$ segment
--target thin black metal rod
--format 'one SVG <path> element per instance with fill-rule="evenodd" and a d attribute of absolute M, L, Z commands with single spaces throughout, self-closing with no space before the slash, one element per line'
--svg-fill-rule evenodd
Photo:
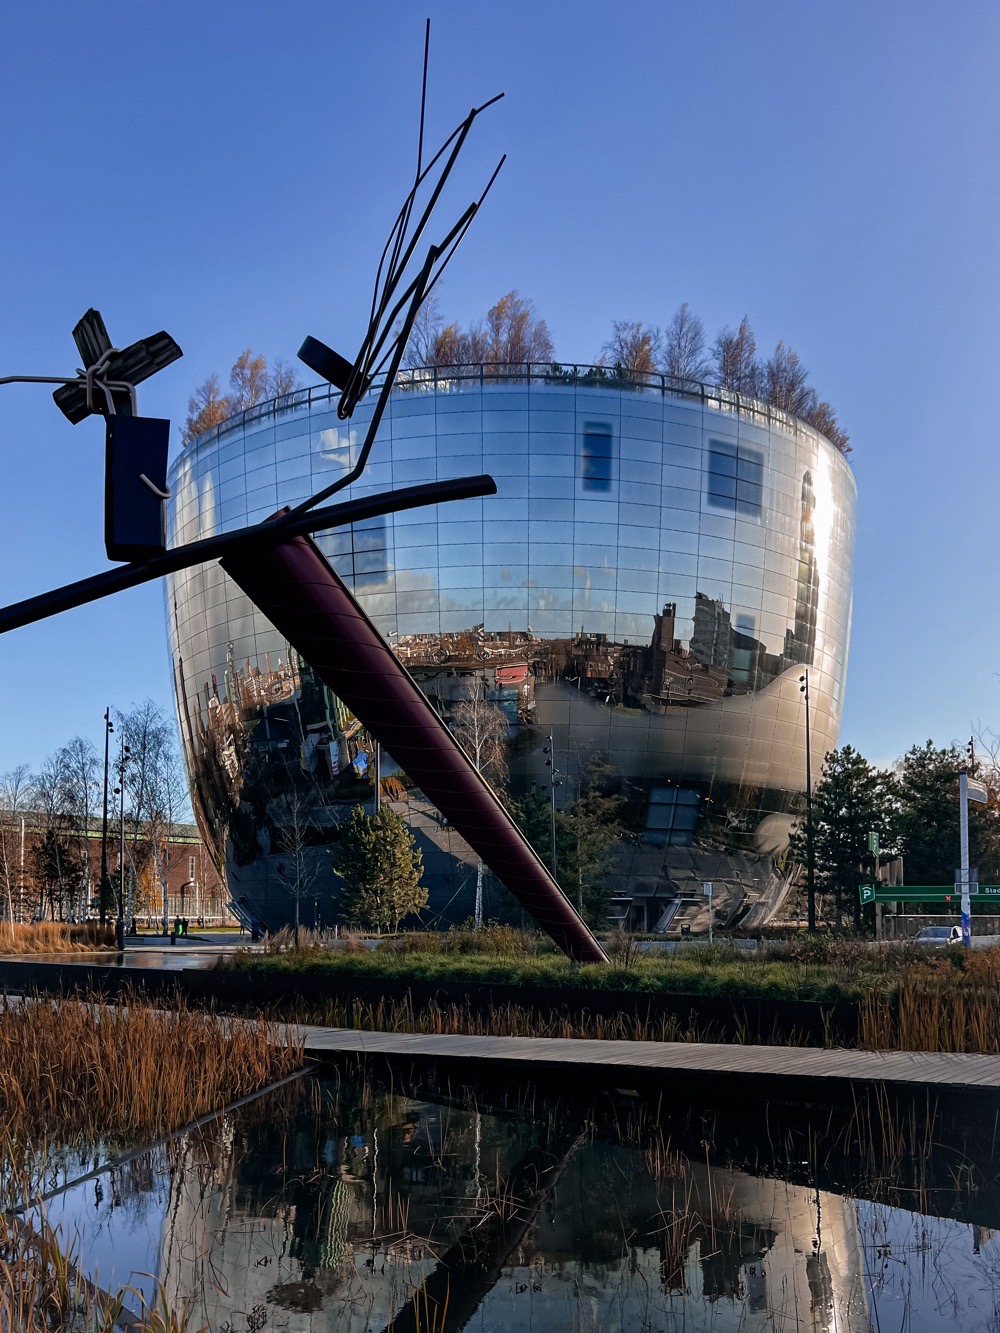
<path fill-rule="evenodd" d="M 485 474 L 408 487 L 305 512 L 290 521 L 270 522 L 207 538 L 173 549 L 148 562 L 134 563 L 100 573 L 0 609 L 0 634 L 24 626 L 180 570 L 219 558 L 243 544 L 264 544 L 405 510 L 434 504 L 495 494 L 497 489 L 494 479 Z"/>
<path fill-rule="evenodd" d="M 383 282 L 382 274 L 387 256 L 408 209 L 412 209 L 412 200 L 421 185 L 456 137 L 469 127 L 475 118 L 504 97 L 501 92 L 470 112 L 468 117 L 454 129 L 422 171 L 403 204 L 391 229 L 380 259 L 376 276 L 370 318 L 370 326 L 377 325 L 391 297 L 391 293 L 400 280 L 401 271 L 387 271 Z M 439 184 L 438 193 L 451 169 L 451 163 L 445 167 L 445 176 Z M 418 240 L 423 223 L 414 238 L 413 245 Z M 368 340 L 368 335 L 362 344 L 362 352 Z M 361 362 L 361 351 L 356 361 Z"/>
<path fill-rule="evenodd" d="M 423 57 L 420 109 L 416 167 L 414 185 L 404 207 L 401 223 L 398 230 L 388 272 L 394 273 L 398 257 L 410 220 L 422 169 L 429 52 L 430 18 L 425 22 L 425 37 Z"/>
<path fill-rule="evenodd" d="M 456 252 L 506 160 L 506 154 L 501 158 L 479 200 L 471 204 L 438 247 L 443 257 L 425 289 L 422 300 L 426 301 Z M 411 284 L 398 303 L 391 316 L 385 322 L 385 331 L 372 350 L 369 359 L 370 367 L 380 352 L 397 313 L 412 291 L 415 284 Z M 367 377 L 369 381 L 382 372 L 395 347 L 395 340 L 376 366 L 370 369 Z M 398 336 L 402 339 L 402 329 Z"/>
<path fill-rule="evenodd" d="M 415 314 L 408 327 L 402 327 L 394 333 L 394 322 L 422 279 L 424 270 L 419 273 L 411 282 L 388 315 L 380 315 L 381 333 L 370 345 L 366 361 L 366 385 L 374 374 L 379 373 L 394 349 L 397 341 L 402 342 L 404 351 L 410 328 L 415 319 Z M 435 262 L 444 255 L 444 259 L 440 267 L 443 268 L 466 233 L 478 210 L 478 204 L 472 202 L 440 243 L 435 246 Z M 383 359 L 375 369 L 371 368 L 391 334 L 392 340 L 390 348 Z M 428 281 L 421 300 L 424 300 L 436 281 L 436 276 L 432 279 L 428 271 Z"/>
<path fill-rule="evenodd" d="M 349 485 L 362 475 L 375 440 L 398 370 L 409 334 L 424 296 L 426 282 L 438 256 L 436 248 L 432 246 L 417 279 L 412 300 L 383 385 L 376 403 L 368 429 L 355 466 L 343 477 L 332 483 L 290 510 L 280 524 L 285 527 L 300 515 L 312 509 L 319 503 Z"/>

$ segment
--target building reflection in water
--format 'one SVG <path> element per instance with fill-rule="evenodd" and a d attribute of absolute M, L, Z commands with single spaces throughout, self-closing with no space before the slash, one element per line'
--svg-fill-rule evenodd
<path fill-rule="evenodd" d="M 671 1327 L 737 1329 L 788 1327 L 827 1330 L 867 1328 L 865 1258 L 856 1205 L 849 1199 L 796 1185 L 695 1164 L 657 1181 L 640 1151 L 570 1131 L 393 1097 L 341 1091 L 338 1099 L 283 1122 L 280 1115 L 258 1115 L 249 1126 L 236 1115 L 186 1138 L 126 1205 L 88 1190 L 60 1202 L 64 1224 L 72 1217 L 86 1253 L 98 1227 L 111 1254 L 117 1229 L 160 1237 L 144 1260 L 176 1308 L 185 1307 L 195 1328 L 280 1327 L 292 1330 L 416 1329 L 413 1295 L 423 1313 L 447 1299 L 450 1328 L 578 1330 Z"/>
<path fill-rule="evenodd" d="M 713 878 L 720 921 L 767 912 L 782 890 L 787 836 L 802 809 L 805 772 L 804 719 L 798 682 L 803 666 L 810 670 L 814 755 L 837 744 L 850 626 L 855 486 L 845 459 L 810 427 L 756 403 L 545 378 L 524 384 L 419 379 L 392 394 L 384 438 L 356 495 L 432 477 L 486 471 L 497 477 L 497 497 L 380 518 L 319 538 L 321 547 L 445 719 L 470 692 L 499 710 L 509 727 L 511 784 L 515 795 L 548 778 L 542 750 L 550 735 L 564 781 L 558 805 L 577 794 L 591 755 L 607 756 L 629 796 L 634 836 L 619 847 L 609 876 L 620 920 L 634 927 L 662 925 L 692 885 Z M 300 916 L 330 922 L 337 892 L 326 852 L 354 803 L 371 798 L 373 740 L 216 566 L 206 566 L 170 577 L 168 618 L 182 738 L 202 831 L 226 868 L 231 894 L 250 918 L 272 927 L 290 918 L 289 843 L 305 839 L 312 849 L 311 889 Z M 363 428 L 367 401 L 348 432 L 325 393 L 314 391 L 257 409 L 194 442 L 171 469 L 170 541 L 180 543 L 261 518 L 351 465 L 351 431 Z M 460 921 L 469 914 L 475 858 L 390 762 L 383 767 L 385 794 L 407 816 L 422 848 L 432 908 Z M 593 440 L 600 440 L 600 476 L 593 469 Z"/>

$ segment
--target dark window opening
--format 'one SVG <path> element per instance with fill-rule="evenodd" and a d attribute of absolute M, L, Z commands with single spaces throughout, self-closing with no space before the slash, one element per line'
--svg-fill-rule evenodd
<path fill-rule="evenodd" d="M 751 516 L 760 516 L 763 505 L 763 456 L 757 451 L 743 446 L 715 440 L 709 440 L 707 493 L 708 503 L 712 506 Z"/>
<path fill-rule="evenodd" d="M 584 429 L 582 440 L 581 469 L 582 487 L 585 490 L 610 492 L 612 482 L 613 440 L 611 429 L 609 425 L 588 423 Z"/>

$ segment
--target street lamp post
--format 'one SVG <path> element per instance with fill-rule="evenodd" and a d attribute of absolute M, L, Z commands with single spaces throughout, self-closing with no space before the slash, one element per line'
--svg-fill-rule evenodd
<path fill-rule="evenodd" d="M 811 738 L 809 676 L 807 669 L 800 678 L 800 693 L 804 695 L 805 709 L 806 794 L 807 809 L 806 830 L 807 864 L 807 932 L 813 934 L 816 930 L 815 868 L 811 767 Z"/>
<path fill-rule="evenodd" d="M 102 927 L 107 924 L 107 902 L 106 897 L 108 882 L 108 859 L 107 855 L 109 818 L 108 813 L 109 759 L 109 742 L 114 726 L 110 719 L 110 706 L 104 713 L 105 729 L 105 736 L 103 782 L 103 807 L 101 849 L 101 867 L 99 889 L 99 920 Z"/>
<path fill-rule="evenodd" d="M 125 789 L 125 772 L 131 749 L 122 741 L 118 765 L 119 784 L 117 790 L 120 799 L 119 820 L 119 875 L 117 901 L 116 934 L 116 947 L 119 952 L 124 951 L 125 929 L 124 904 L 125 900 L 125 830 L 124 811 Z"/>

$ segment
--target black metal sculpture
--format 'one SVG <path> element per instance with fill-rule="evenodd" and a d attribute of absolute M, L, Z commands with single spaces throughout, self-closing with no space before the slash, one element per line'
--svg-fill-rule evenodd
<path fill-rule="evenodd" d="M 106 544 L 109 557 L 125 565 L 0 609 L 0 634 L 178 570 L 216 559 L 405 769 L 416 765 L 423 787 L 536 920 L 570 956 L 582 961 L 607 961 L 601 946 L 467 756 L 307 535 L 313 532 L 404 509 L 497 493 L 492 477 L 479 476 L 429 483 L 324 508 L 322 503 L 363 475 L 417 314 L 459 245 L 503 165 L 502 157 L 483 190 L 416 266 L 415 254 L 475 119 L 499 98 L 472 109 L 425 165 L 423 143 L 429 28 L 425 40 L 417 161 L 414 182 L 390 231 L 378 267 L 367 331 L 352 362 L 310 336 L 299 349 L 302 360 L 341 391 L 337 414 L 348 419 L 379 374 L 385 374 L 355 466 L 335 482 L 266 522 L 166 550 L 163 521 L 168 422 L 138 415 L 135 386 L 182 355 L 177 343 L 165 332 L 115 350 L 99 312 L 88 310 L 72 334 L 85 366 L 73 377 L 18 377 L 61 383 L 53 398 L 74 425 L 93 413 L 106 417 Z M 414 222 L 420 192 L 427 197 Z"/>

